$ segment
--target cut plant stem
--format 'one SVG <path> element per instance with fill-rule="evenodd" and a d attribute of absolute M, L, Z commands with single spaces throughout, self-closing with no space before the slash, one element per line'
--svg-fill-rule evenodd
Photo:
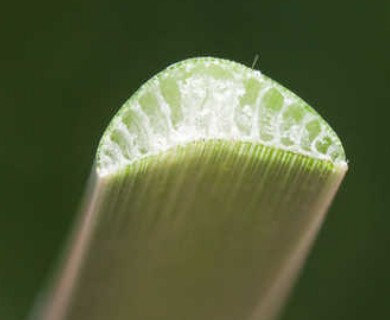
<path fill-rule="evenodd" d="M 205 58 L 188 60 L 163 72 L 144 86 L 122 109 L 107 130 L 100 145 L 89 194 L 63 265 L 37 317 L 46 320 L 191 320 L 208 319 L 213 320 L 274 319 L 280 311 L 327 210 L 347 169 L 344 153 L 337 137 L 322 118 L 292 93 L 256 72 L 240 65 L 220 59 Z"/>

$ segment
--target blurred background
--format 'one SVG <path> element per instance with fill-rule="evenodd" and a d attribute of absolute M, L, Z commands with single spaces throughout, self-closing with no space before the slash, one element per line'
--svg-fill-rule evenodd
<path fill-rule="evenodd" d="M 259 55 L 258 68 L 297 93 L 317 109 L 338 133 L 344 143 L 350 163 L 350 170 L 334 203 L 283 316 L 283 320 L 305 320 L 390 319 L 390 255 L 389 121 L 390 65 L 390 1 L 233 1 L 175 0 L 153 1 L 37 1 L 4 2 L 0 12 L 0 243 L 0 320 L 25 319 L 37 294 L 55 263 L 76 213 L 89 173 L 98 141 L 105 127 L 118 108 L 143 82 L 169 64 L 188 57 L 209 55 L 231 59 L 251 66 L 255 55 Z"/>

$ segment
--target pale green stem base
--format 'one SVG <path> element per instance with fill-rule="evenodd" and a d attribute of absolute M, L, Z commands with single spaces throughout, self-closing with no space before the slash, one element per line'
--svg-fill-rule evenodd
<path fill-rule="evenodd" d="M 136 163 L 114 176 L 96 179 L 89 202 L 79 224 L 64 267 L 38 319 L 55 320 L 220 320 L 272 319 L 279 313 L 327 209 L 344 175 L 344 170 L 324 161 L 249 143 L 209 141 L 182 146 Z"/>

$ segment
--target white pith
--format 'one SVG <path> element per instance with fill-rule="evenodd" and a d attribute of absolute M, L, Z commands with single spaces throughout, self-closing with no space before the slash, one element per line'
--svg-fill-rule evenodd
<path fill-rule="evenodd" d="M 115 172 L 138 160 L 153 155 L 176 146 L 199 140 L 229 140 L 250 142 L 297 153 L 318 159 L 330 161 L 341 166 L 345 166 L 345 155 L 341 144 L 336 134 L 319 115 L 297 96 L 263 75 L 259 72 L 230 61 L 212 58 L 190 59 L 172 66 L 147 82 L 134 96 L 127 101 L 109 125 L 100 143 L 97 158 L 97 170 L 100 175 L 107 175 Z M 179 106 L 172 106 L 164 96 L 161 84 L 169 80 L 178 89 L 180 100 Z M 140 101 L 144 95 L 151 95 L 156 102 L 156 114 L 145 112 L 145 105 L 141 105 Z M 260 87 L 251 103 L 244 103 L 249 81 Z M 274 111 L 265 99 L 271 94 L 276 95 L 282 103 L 280 110 Z M 299 121 L 288 116 L 293 107 L 304 115 Z M 227 76 L 219 76 L 207 71 L 213 68 L 225 72 Z M 319 126 L 319 133 L 314 135 L 307 128 L 311 125 Z M 328 140 L 326 151 L 320 151 L 318 146 Z M 180 119 L 173 121 L 173 112 L 180 112 Z"/>

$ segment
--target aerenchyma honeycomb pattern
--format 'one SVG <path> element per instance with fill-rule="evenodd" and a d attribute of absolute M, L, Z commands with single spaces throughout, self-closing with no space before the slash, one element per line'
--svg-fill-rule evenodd
<path fill-rule="evenodd" d="M 102 138 L 98 151 L 97 162 L 98 172 L 103 175 L 108 174 L 126 166 L 137 160 L 160 152 L 175 146 L 201 140 L 227 140 L 244 141 L 273 147 L 337 163 L 345 163 L 345 155 L 338 137 L 325 121 L 310 107 L 302 100 L 294 94 L 259 72 L 234 62 L 213 58 L 193 58 L 173 65 L 162 72 L 143 85 L 122 107 L 110 124 Z"/>

